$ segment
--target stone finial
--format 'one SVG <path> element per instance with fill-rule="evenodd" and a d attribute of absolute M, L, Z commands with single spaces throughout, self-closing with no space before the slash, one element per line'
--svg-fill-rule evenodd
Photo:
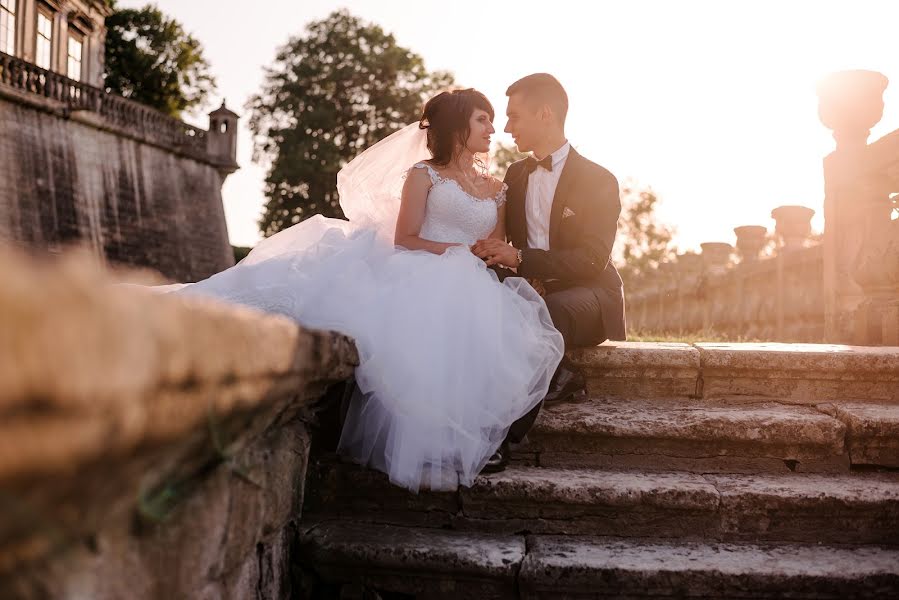
<path fill-rule="evenodd" d="M 676 263 L 675 263 L 679 273 L 686 275 L 697 274 L 701 269 L 702 257 L 694 252 L 683 252 L 685 253 L 678 254 Z"/>
<path fill-rule="evenodd" d="M 700 244 L 703 253 L 701 255 L 704 268 L 710 272 L 720 272 L 726 269 L 734 248 L 729 244 L 721 242 L 707 242 Z"/>
<path fill-rule="evenodd" d="M 757 261 L 762 250 L 766 243 L 767 227 L 756 225 L 747 225 L 734 228 L 737 239 L 736 246 L 741 258 L 741 263 L 751 263 Z"/>
<path fill-rule="evenodd" d="M 772 210 L 771 216 L 776 222 L 776 233 L 780 236 L 785 251 L 790 251 L 802 248 L 811 234 L 810 220 L 816 211 L 807 207 L 795 205 L 779 206 Z"/>
<path fill-rule="evenodd" d="M 819 120 L 832 131 L 838 150 L 866 145 L 871 128 L 879 122 L 882 117 L 884 108 L 883 95 L 889 80 L 881 73 L 863 70 L 850 70 L 832 73 L 820 81 L 817 86 Z"/>

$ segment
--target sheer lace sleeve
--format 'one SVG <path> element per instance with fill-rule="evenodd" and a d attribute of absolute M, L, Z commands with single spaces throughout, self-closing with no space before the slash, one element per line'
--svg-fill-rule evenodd
<path fill-rule="evenodd" d="M 439 183 L 440 178 L 437 172 L 431 166 L 424 162 L 420 162 L 413 165 L 409 171 L 411 173 L 412 169 L 426 169 L 428 173 L 431 180 L 432 185 Z"/>
<path fill-rule="evenodd" d="M 508 184 L 502 183 L 501 188 L 494 198 L 497 207 L 501 206 L 506 203 L 507 197 Z"/>

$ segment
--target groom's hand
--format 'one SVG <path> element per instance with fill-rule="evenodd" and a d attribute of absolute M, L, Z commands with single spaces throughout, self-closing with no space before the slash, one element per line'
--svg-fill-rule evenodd
<path fill-rule="evenodd" d="M 480 240 L 472 246 L 472 252 L 485 261 L 488 267 L 499 264 L 507 267 L 516 268 L 518 264 L 517 251 L 514 247 L 503 241 L 495 238 Z"/>

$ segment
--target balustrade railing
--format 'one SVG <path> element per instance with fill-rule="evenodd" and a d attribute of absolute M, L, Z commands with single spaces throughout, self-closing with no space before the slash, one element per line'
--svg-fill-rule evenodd
<path fill-rule="evenodd" d="M 139 103 L 41 68 L 16 57 L 0 52 L 0 83 L 20 91 L 41 96 L 63 104 L 70 111 L 89 111 L 100 115 L 105 122 L 149 142 L 186 153 L 200 159 L 207 158 L 207 132 Z"/>

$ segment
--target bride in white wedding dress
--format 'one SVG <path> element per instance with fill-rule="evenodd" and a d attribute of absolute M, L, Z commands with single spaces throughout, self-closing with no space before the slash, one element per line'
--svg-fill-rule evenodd
<path fill-rule="evenodd" d="M 542 400 L 563 353 L 563 343 L 540 296 L 522 278 L 510 277 L 502 281 L 468 247 L 486 237 L 504 238 L 505 185 L 477 170 L 475 155 L 488 151 L 494 113 L 488 99 L 474 89 L 440 93 L 425 104 L 422 119 L 376 144 L 351 161 L 338 175 L 339 201 L 349 221 L 314 216 L 263 241 L 238 265 L 200 282 L 180 288 L 176 293 L 210 296 L 288 316 L 307 327 L 334 330 L 354 337 L 362 361 L 356 370 L 357 391 L 350 404 L 337 452 L 386 473 L 392 483 L 411 489 L 451 490 L 471 483 L 505 438 L 510 425 Z"/>

